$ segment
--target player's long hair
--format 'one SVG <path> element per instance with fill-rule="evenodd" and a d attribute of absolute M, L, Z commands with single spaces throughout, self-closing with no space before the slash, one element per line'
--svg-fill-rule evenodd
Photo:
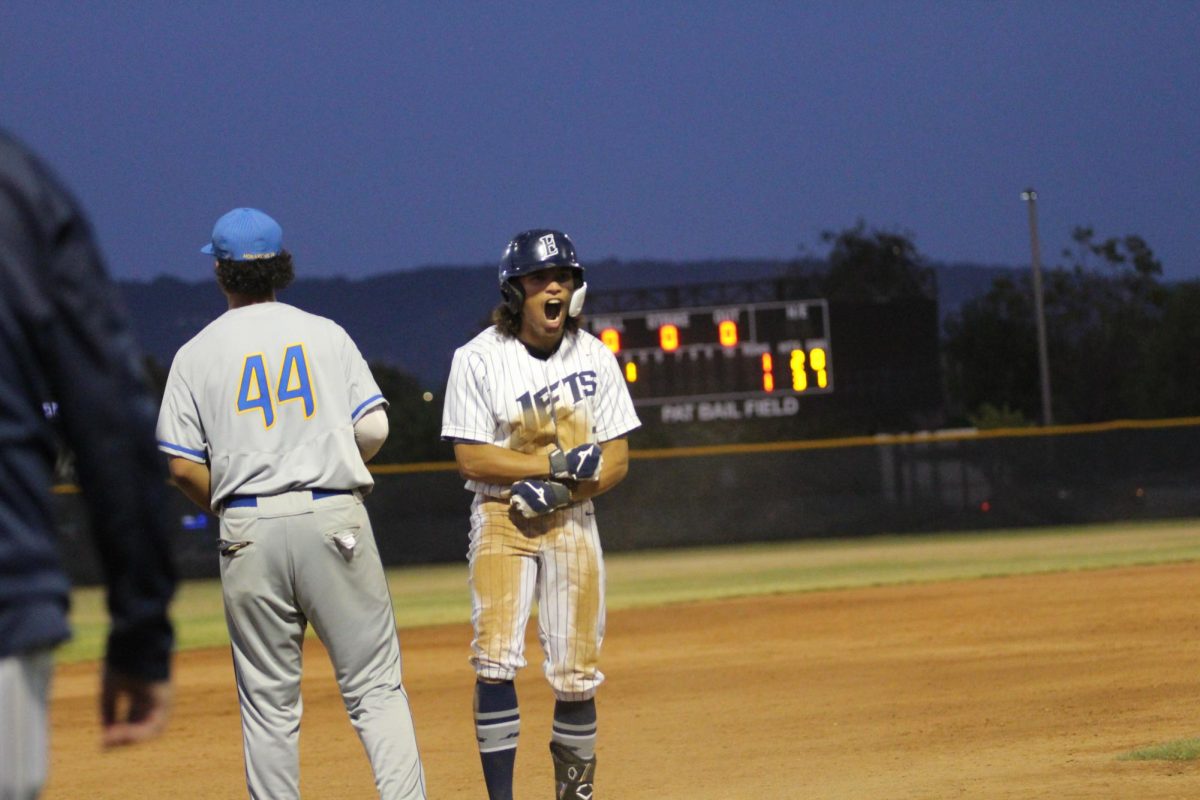
<path fill-rule="evenodd" d="M 294 276 L 292 255 L 284 249 L 276 257 L 254 260 L 238 261 L 218 259 L 216 270 L 217 279 L 220 285 L 227 293 L 258 297 L 268 296 L 274 291 L 282 290 L 292 283 Z"/>
<path fill-rule="evenodd" d="M 522 318 L 521 312 L 513 312 L 506 303 L 502 302 L 493 309 L 490 316 L 490 322 L 504 334 L 513 338 L 517 338 L 520 331 Z M 579 318 L 567 316 L 564 326 L 566 333 L 573 333 L 579 329 Z M 566 307 L 562 313 L 566 315 Z"/>

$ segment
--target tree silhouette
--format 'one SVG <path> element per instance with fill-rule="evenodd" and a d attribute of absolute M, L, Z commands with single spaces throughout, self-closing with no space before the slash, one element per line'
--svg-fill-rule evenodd
<path fill-rule="evenodd" d="M 1067 263 L 1048 270 L 1044 290 L 1048 354 L 1055 416 L 1060 423 L 1093 422 L 1125 417 L 1153 417 L 1178 413 L 1184 393 L 1182 387 L 1168 396 L 1162 390 L 1167 364 L 1184 357 L 1164 336 L 1163 327 L 1171 291 L 1158 282 L 1163 268 L 1144 239 L 1135 235 L 1097 240 L 1093 228 L 1080 226 L 1071 233 L 1076 247 L 1062 251 Z M 998 279 L 987 294 L 965 304 L 944 326 L 948 400 L 958 417 L 979 416 L 984 405 L 1008 408 L 1028 419 L 1037 419 L 1040 403 L 1031 276 L 1023 275 L 1014 280 Z M 1180 336 L 1189 328 L 1190 317 L 1176 313 L 1171 322 Z"/>

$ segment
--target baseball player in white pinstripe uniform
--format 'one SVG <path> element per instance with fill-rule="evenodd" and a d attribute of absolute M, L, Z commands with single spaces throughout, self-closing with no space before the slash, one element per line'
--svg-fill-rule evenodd
<path fill-rule="evenodd" d="M 204 252 L 215 256 L 218 281 L 230 308 L 179 350 L 171 367 L 158 424 L 159 448 L 169 455 L 171 475 L 190 500 L 220 515 L 220 571 L 241 711 L 247 784 L 251 798 L 273 800 L 299 797 L 298 735 L 302 706 L 300 691 L 302 646 L 309 621 L 328 650 L 349 716 L 367 752 L 381 798 L 425 799 L 424 782 L 408 700 L 401 682 L 401 655 L 388 587 L 362 497 L 374 484 L 365 465 L 387 438 L 386 402 L 356 346 L 340 325 L 276 301 L 275 292 L 289 284 L 294 272 L 277 223 L 261 211 L 239 207 L 219 219 Z"/>
<path fill-rule="evenodd" d="M 476 671 L 475 722 L 484 776 L 490 800 L 510 800 L 520 724 L 514 678 L 524 661 L 524 633 L 535 601 L 546 676 L 556 698 L 550 745 L 558 800 L 590 800 L 593 795 L 596 731 L 595 694 L 604 677 L 597 665 L 605 626 L 604 564 L 592 500 L 624 479 L 628 466 L 627 434 L 640 425 L 615 356 L 597 339 L 578 327 L 586 286 L 572 241 L 554 230 L 530 230 L 517 235 L 508 245 L 498 271 L 503 301 L 492 314 L 493 325 L 455 352 L 448 384 L 441 437 L 453 442 L 459 470 L 473 493 L 469 554 L 474 633 L 471 661 Z"/>

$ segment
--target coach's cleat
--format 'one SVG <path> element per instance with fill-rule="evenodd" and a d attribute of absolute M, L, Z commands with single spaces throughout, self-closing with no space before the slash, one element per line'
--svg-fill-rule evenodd
<path fill-rule="evenodd" d="M 556 791 L 555 800 L 593 800 L 593 781 L 596 762 L 595 757 L 584 761 L 568 748 L 553 740 L 549 745 L 555 769 Z"/>

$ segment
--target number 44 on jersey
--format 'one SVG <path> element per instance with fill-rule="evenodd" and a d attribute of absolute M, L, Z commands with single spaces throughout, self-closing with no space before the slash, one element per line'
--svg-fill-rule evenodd
<path fill-rule="evenodd" d="M 303 345 L 295 344 L 287 347 L 284 353 L 278 382 L 272 392 L 268 366 L 262 353 L 245 356 L 238 394 L 237 407 L 239 414 L 261 410 L 265 427 L 269 429 L 274 425 L 276 417 L 276 407 L 292 401 L 302 400 L 306 420 L 312 417 L 316 406 L 308 364 Z"/>

